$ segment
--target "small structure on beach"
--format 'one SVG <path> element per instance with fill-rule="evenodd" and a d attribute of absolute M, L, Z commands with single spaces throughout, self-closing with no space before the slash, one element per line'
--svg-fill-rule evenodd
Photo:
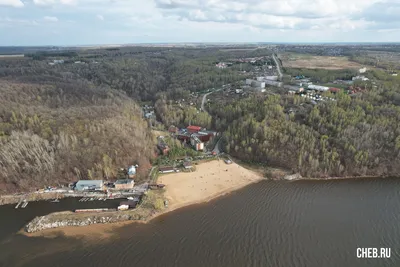
<path fill-rule="evenodd" d="M 177 170 L 173 167 L 168 166 L 166 167 L 160 167 L 159 169 L 159 173 L 168 173 L 177 172 Z"/>
<path fill-rule="evenodd" d="M 123 190 L 132 189 L 134 186 L 134 180 L 132 179 L 121 179 L 119 180 L 118 180 L 114 183 L 115 187 L 115 189 L 119 190 Z"/>
<path fill-rule="evenodd" d="M 190 162 L 184 162 L 183 165 L 184 168 L 187 169 L 192 169 L 193 167 L 192 163 Z"/>
<path fill-rule="evenodd" d="M 149 189 L 154 190 L 161 189 L 165 187 L 165 185 L 163 184 L 149 184 Z"/>

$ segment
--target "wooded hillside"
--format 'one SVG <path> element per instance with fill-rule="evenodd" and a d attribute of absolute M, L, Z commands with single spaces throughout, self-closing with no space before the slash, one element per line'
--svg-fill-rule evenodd
<path fill-rule="evenodd" d="M 142 120 L 140 107 L 122 92 L 111 89 L 107 86 L 96 86 L 87 81 L 69 78 L 48 77 L 41 75 L 39 83 L 37 76 L 31 79 L 25 75 L 20 79 L 2 79 L 0 89 L 0 191 L 30 190 L 45 186 L 74 181 L 81 178 L 104 179 L 114 177 L 119 168 L 126 167 L 130 164 L 139 164 L 141 170 L 145 172 L 149 166 L 149 161 L 153 154 L 153 145 L 150 131 L 146 123 Z"/>

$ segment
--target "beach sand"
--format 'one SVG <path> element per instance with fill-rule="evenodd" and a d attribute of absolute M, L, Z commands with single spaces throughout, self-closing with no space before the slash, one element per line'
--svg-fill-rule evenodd
<path fill-rule="evenodd" d="M 192 172 L 185 172 L 161 175 L 158 180 L 159 183 L 165 184 L 166 191 L 165 196 L 169 201 L 167 211 L 173 210 L 185 206 L 198 203 L 206 202 L 214 198 L 228 193 L 252 183 L 262 180 L 263 177 L 252 171 L 242 167 L 235 163 L 227 164 L 222 160 L 215 160 L 213 161 L 196 165 L 196 171 Z"/>
<path fill-rule="evenodd" d="M 60 236 L 82 238 L 94 241 L 100 239 L 109 239 L 114 237 L 115 230 L 130 223 L 147 223 L 152 219 L 161 215 L 180 208 L 194 204 L 206 202 L 255 182 L 257 182 L 263 179 L 262 175 L 242 167 L 235 163 L 227 164 L 222 160 L 215 160 L 197 165 L 196 166 L 196 171 L 167 174 L 159 176 L 158 183 L 165 184 L 165 197 L 168 201 L 168 208 L 160 212 L 155 214 L 145 222 L 132 221 L 110 224 L 97 224 L 79 227 L 68 227 L 45 230 L 40 232 L 28 234 L 21 230 L 20 233 L 31 237 L 39 237 L 54 238 Z"/>

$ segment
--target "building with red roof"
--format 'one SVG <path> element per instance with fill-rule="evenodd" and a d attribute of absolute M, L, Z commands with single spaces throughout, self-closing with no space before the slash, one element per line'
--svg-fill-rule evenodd
<path fill-rule="evenodd" d="M 191 125 L 187 127 L 187 130 L 192 133 L 198 132 L 202 129 L 200 128 L 202 127 L 198 126 Z"/>

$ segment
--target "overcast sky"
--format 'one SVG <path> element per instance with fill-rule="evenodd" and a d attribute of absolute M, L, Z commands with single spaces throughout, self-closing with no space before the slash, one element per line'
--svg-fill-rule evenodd
<path fill-rule="evenodd" d="M 230 0 L 0 0 L 0 45 L 67 45 L 169 42 L 400 42 L 400 0 L 238 0 L 234 1 Z"/>

